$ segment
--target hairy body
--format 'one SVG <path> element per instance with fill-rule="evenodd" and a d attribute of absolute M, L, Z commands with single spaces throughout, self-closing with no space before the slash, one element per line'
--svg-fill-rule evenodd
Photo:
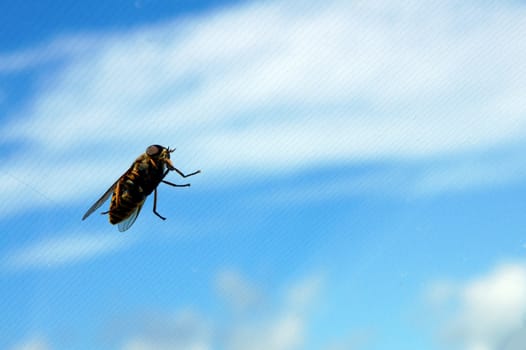
<path fill-rule="evenodd" d="M 142 154 L 135 160 L 131 166 L 101 197 L 85 214 L 81 220 L 84 220 L 103 204 L 111 195 L 110 209 L 102 214 L 109 214 L 109 220 L 111 224 L 118 224 L 119 230 L 124 231 L 131 227 L 135 221 L 148 195 L 154 192 L 154 203 L 153 212 L 162 219 L 166 219 L 156 212 L 157 186 L 162 182 L 175 187 L 187 187 L 191 184 L 177 185 L 163 179 L 169 171 L 173 170 L 183 177 L 188 177 L 201 172 L 199 171 L 186 175 L 174 167 L 170 159 L 170 155 L 174 150 L 158 145 L 152 145 L 147 148 L 146 152 Z"/>

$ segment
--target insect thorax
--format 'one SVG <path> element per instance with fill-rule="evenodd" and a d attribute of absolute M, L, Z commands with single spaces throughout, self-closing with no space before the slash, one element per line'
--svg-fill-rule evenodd
<path fill-rule="evenodd" d="M 140 187 L 145 196 L 149 195 L 158 185 L 162 179 L 165 169 L 165 165 L 163 161 L 156 159 L 145 154 L 143 154 L 136 160 L 130 170 L 129 180 L 131 180 L 135 186 Z"/>

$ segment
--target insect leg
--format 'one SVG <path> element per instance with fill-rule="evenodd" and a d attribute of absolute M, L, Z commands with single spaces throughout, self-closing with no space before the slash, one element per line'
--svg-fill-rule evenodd
<path fill-rule="evenodd" d="M 162 182 L 169 185 L 176 187 L 189 187 L 190 185 L 190 183 L 184 184 L 175 184 L 168 181 L 162 180 L 160 181 Z"/>
<path fill-rule="evenodd" d="M 185 175 L 183 172 L 178 169 L 174 167 L 172 170 L 175 170 L 178 174 L 184 178 L 195 175 L 201 172 L 201 170 L 196 171 L 192 173 L 188 174 Z"/>
<path fill-rule="evenodd" d="M 166 218 L 162 216 L 158 213 L 156 209 L 157 199 L 157 189 L 155 189 L 154 192 L 154 198 L 153 211 L 155 215 L 156 215 L 163 220 L 166 220 Z"/>

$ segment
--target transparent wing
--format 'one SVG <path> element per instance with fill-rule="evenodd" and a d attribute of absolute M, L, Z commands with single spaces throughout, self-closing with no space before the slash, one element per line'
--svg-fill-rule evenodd
<path fill-rule="evenodd" d="M 144 203 L 144 201 L 140 203 L 130 215 L 130 216 L 119 223 L 118 224 L 118 228 L 120 232 L 123 232 L 127 230 L 133 225 L 137 218 Z"/>
<path fill-rule="evenodd" d="M 118 181 L 117 181 L 92 205 L 84 215 L 81 220 L 84 220 L 102 205 L 112 194 L 116 186 Z"/>

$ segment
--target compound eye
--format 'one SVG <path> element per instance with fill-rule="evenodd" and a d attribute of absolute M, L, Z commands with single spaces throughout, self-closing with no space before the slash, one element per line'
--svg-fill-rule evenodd
<path fill-rule="evenodd" d="M 157 145 L 150 145 L 146 150 L 146 154 L 149 156 L 154 156 L 160 153 L 161 149 L 161 147 Z"/>

